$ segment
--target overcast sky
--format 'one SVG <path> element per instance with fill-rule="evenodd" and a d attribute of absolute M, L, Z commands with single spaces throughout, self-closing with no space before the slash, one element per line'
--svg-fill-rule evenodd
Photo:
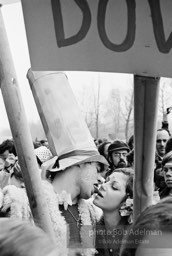
<path fill-rule="evenodd" d="M 20 88 L 27 117 L 28 121 L 38 121 L 38 116 L 34 101 L 26 77 L 26 73 L 30 66 L 30 62 L 26 37 L 24 24 L 22 11 L 20 2 L 15 4 L 5 5 L 2 8 L 2 12 L 9 41 L 10 46 L 17 75 Z M 107 74 L 105 73 L 100 75 L 101 83 L 101 91 L 105 97 L 107 95 L 110 88 L 115 87 L 120 85 L 120 90 L 125 90 L 126 85 L 132 80 L 132 75 L 112 74 Z M 74 90 L 78 93 L 82 85 L 87 83 L 89 84 L 94 80 L 92 79 L 96 80 L 97 75 L 93 73 L 75 72 L 67 72 L 68 77 L 71 85 Z M 0 106 L 1 110 L 0 123 L 0 129 L 8 127 L 8 121 L 5 110 L 2 97 L 0 94 Z"/>
<path fill-rule="evenodd" d="M 9 41 L 10 46 L 16 71 L 19 84 L 26 113 L 27 118 L 29 122 L 35 122 L 39 119 L 37 111 L 28 82 L 26 76 L 27 71 L 30 67 L 30 62 L 27 43 L 24 24 L 22 10 L 20 2 L 15 4 L 5 5 L 2 8 L 2 12 Z M 109 91 L 112 87 L 114 88 L 118 87 L 123 93 L 126 89 L 126 85 L 127 86 L 133 82 L 133 76 L 128 74 L 102 73 L 98 76 L 101 82 L 101 92 L 104 98 L 108 95 Z M 71 85 L 75 93 L 79 95 L 79 93 L 83 85 L 89 85 L 98 79 L 97 73 L 77 72 L 67 72 L 68 77 Z M 0 93 L 0 106 L 1 110 L 0 119 L 0 131 L 5 128 L 9 127 L 8 120 L 6 114 L 5 108 L 3 102 L 2 96 Z M 0 141 L 2 141 L 1 137 Z"/>

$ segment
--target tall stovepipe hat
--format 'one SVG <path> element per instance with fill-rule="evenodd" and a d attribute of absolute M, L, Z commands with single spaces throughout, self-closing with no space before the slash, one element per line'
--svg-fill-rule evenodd
<path fill-rule="evenodd" d="M 108 167 L 108 162 L 104 157 L 100 155 L 79 108 L 72 90 L 65 74 L 61 72 L 34 72 L 30 69 L 27 74 L 30 85 L 37 107 L 44 129 L 51 151 L 55 157 L 43 164 L 44 168 L 53 172 L 63 170 L 71 166 L 87 162 L 98 162 L 102 164 L 106 167 Z"/>

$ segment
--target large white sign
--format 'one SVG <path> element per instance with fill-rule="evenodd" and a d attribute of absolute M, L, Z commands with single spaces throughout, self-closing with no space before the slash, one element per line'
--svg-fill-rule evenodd
<path fill-rule="evenodd" d="M 22 0 L 25 23 L 30 55 L 32 70 L 79 70 L 102 71 L 131 73 L 148 76 L 161 76 L 172 77 L 172 0 L 71 0 Z"/>

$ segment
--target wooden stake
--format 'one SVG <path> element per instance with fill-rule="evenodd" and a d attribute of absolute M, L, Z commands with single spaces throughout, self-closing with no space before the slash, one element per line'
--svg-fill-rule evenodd
<path fill-rule="evenodd" d="M 152 204 L 153 194 L 153 184 L 154 170 L 155 156 L 156 140 L 157 118 L 158 103 L 159 87 L 159 78 L 148 77 L 138 76 L 134 75 L 134 117 L 135 125 L 134 123 L 135 135 L 135 161 L 135 170 L 134 193 L 134 221 L 140 213 L 147 207 Z"/>
<path fill-rule="evenodd" d="M 46 203 L 43 196 L 40 174 L 39 175 L 38 167 L 34 151 L 33 144 L 30 132 L 26 118 L 24 109 L 19 89 L 15 71 L 10 50 L 2 15 L 1 10 L 0 11 L 0 81 L 2 93 L 3 98 L 11 129 L 17 151 L 20 164 L 24 178 L 27 194 L 29 199 L 30 205 L 35 222 L 38 225 L 54 239 L 54 235 L 51 222 Z"/>

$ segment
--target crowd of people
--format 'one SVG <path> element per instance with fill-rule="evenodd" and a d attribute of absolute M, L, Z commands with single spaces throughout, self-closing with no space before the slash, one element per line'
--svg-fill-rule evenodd
<path fill-rule="evenodd" d="M 13 139 L 6 140 L 0 144 L 0 254 L 5 256 L 10 255 L 37 255 L 38 251 L 42 255 L 111 255 L 115 256 L 142 255 L 169 255 L 172 251 L 170 242 L 171 238 L 172 208 L 172 139 L 168 128 L 157 129 L 154 170 L 149 170 L 154 172 L 154 190 L 156 194 L 156 198 L 148 208 L 143 211 L 133 224 L 133 190 L 134 168 L 134 135 L 127 142 L 117 139 L 113 141 L 103 140 L 95 140 L 95 145 L 90 149 L 75 150 L 60 156 L 53 156 L 46 140 L 39 141 L 33 143 L 36 158 L 38 165 L 38 171 L 42 180 L 43 194 L 46 200 L 54 232 L 55 242 L 43 231 L 35 225 L 25 188 L 25 184 Z"/>

